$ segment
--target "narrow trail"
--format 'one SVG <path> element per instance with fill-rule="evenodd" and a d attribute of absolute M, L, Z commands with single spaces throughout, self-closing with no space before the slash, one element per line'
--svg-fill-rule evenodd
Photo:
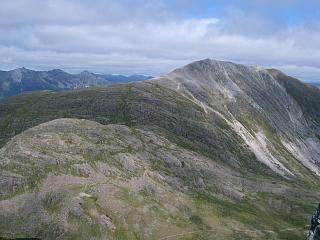
<path fill-rule="evenodd" d="M 163 240 L 170 239 L 176 237 L 183 237 L 183 236 L 197 233 L 208 232 L 215 232 L 218 230 L 201 230 L 197 231 L 193 231 L 176 234 L 163 237 L 158 240 Z M 276 232 L 272 230 L 243 230 L 235 228 L 231 230 L 233 230 L 237 232 L 252 233 L 262 232 L 276 234 Z M 277 232 L 293 231 L 302 228 L 285 228 L 287 229 L 282 229 Z"/>

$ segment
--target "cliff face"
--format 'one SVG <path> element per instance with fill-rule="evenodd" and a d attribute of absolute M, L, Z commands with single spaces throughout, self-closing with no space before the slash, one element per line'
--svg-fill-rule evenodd
<path fill-rule="evenodd" d="M 186 239 L 296 239 L 303 237 L 304 227 L 308 222 L 315 203 L 319 198 L 319 148 L 319 110 L 320 92 L 316 88 L 310 87 L 275 70 L 267 70 L 211 60 L 202 60 L 176 70 L 163 77 L 140 83 L 86 89 L 67 92 L 45 92 L 20 95 L 0 105 L 0 220 L 0 237 L 10 238 L 23 237 L 78 239 L 168 239 L 180 236 Z"/>

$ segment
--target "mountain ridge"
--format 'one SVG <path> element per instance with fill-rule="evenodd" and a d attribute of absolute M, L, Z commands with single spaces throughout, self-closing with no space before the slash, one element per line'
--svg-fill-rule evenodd
<path fill-rule="evenodd" d="M 92 73 L 88 71 L 83 71 L 77 74 L 71 74 L 59 69 L 55 69 L 47 71 L 41 71 L 31 70 L 23 67 L 8 71 L 0 71 L 0 100 L 26 91 L 49 90 L 61 90 L 83 88 L 92 86 L 117 84 L 122 83 L 127 83 L 133 81 L 139 81 L 148 79 L 152 76 L 138 75 L 128 75 L 130 76 L 106 74 L 105 75 Z"/>
<path fill-rule="evenodd" d="M 226 62 L 207 59 L 195 62 L 173 71 L 164 77 L 154 80 L 165 86 L 182 93 L 185 96 L 194 101 L 206 111 L 210 111 L 222 113 L 226 119 L 231 118 L 229 125 L 233 127 L 244 139 L 259 156 L 259 148 L 257 152 L 257 144 L 263 148 L 263 140 L 254 143 L 248 138 L 252 137 L 249 131 L 253 126 L 246 127 L 241 121 L 242 116 L 234 117 L 238 114 L 249 113 L 245 118 L 250 118 L 251 112 L 260 115 L 264 122 L 277 131 L 281 136 L 281 144 L 285 146 L 292 154 L 298 155 L 301 162 L 319 174 L 319 164 L 311 164 L 311 162 L 316 163 L 320 156 L 320 152 L 316 146 L 320 146 L 319 139 L 317 133 L 319 129 L 320 95 L 320 90 L 309 86 L 276 70 L 269 70 Z M 303 102 L 302 109 L 297 103 L 299 100 L 290 89 L 290 85 L 297 85 L 296 89 L 303 89 L 299 94 L 303 94 L 303 90 L 311 94 L 315 102 Z M 277 166 L 282 165 L 275 159 L 266 156 L 261 156 L 261 160 L 266 163 L 273 162 Z M 298 139 L 302 138 L 307 142 L 291 143 L 291 138 Z M 289 174 L 291 173 L 284 166 L 280 167 Z M 316 153 L 308 158 L 308 151 Z M 305 105 L 314 112 L 307 112 Z M 312 145 L 317 148 L 311 150 Z M 265 161 L 265 158 L 269 158 L 269 161 Z M 240 112 L 236 109 L 242 108 Z M 242 130 L 246 131 L 244 136 Z M 239 101 L 243 102 L 239 106 Z M 225 106 L 220 106 L 221 102 Z M 312 114 L 310 119 L 308 114 Z M 300 136 L 295 136 L 297 132 Z M 309 158 L 307 162 L 303 160 Z"/>
<path fill-rule="evenodd" d="M 320 119 L 319 110 L 320 92 L 316 89 L 275 71 L 212 60 L 206 60 L 187 65 L 164 76 L 137 83 L 95 87 L 62 92 L 37 92 L 15 96 L 0 104 L 0 213 L 0 217 L 7 220 L 0 223 L 0 237 L 12 238 L 19 237 L 86 239 L 93 237 L 100 239 L 164 239 L 179 234 L 187 239 L 300 239 L 316 203 L 320 197 L 319 168 L 320 140 L 319 135 Z"/>

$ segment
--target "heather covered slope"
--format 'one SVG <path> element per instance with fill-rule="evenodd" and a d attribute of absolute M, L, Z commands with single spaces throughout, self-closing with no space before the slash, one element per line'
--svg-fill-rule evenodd
<path fill-rule="evenodd" d="M 214 113 L 206 114 L 201 107 L 184 97 L 176 94 L 176 92 L 153 83 L 139 83 L 126 85 L 117 85 L 108 87 L 56 93 L 52 92 L 27 94 L 15 97 L 1 106 L 0 115 L 0 129 L 2 133 L 1 140 L 3 144 L 13 136 L 28 128 L 54 119 L 68 117 L 90 119 L 105 124 L 111 123 L 124 124 L 130 126 L 142 125 L 149 128 L 159 128 L 181 146 L 202 152 L 220 161 L 238 168 L 245 165 L 247 170 L 254 172 L 261 168 L 262 174 L 274 174 L 269 170 L 263 167 L 258 161 L 250 161 L 255 158 L 238 135 L 232 130 L 220 116 Z"/>
<path fill-rule="evenodd" d="M 66 92 L 46 92 L 25 94 L 13 97 L 0 105 L 0 130 L 1 134 L 0 167 L 0 211 L 7 220 L 0 225 L 0 237 L 36 237 L 87 238 L 91 235 L 101 239 L 159 239 L 172 234 L 188 239 L 298 239 L 303 237 L 304 228 L 319 198 L 319 114 L 318 110 L 319 90 L 309 87 L 278 72 L 211 60 L 205 60 L 190 64 L 163 77 L 146 82 L 93 88 Z M 32 213 L 35 219 L 19 221 Z M 11 211 L 5 210 L 9 205 L 15 208 Z M 45 189 L 52 185 L 50 193 Z M 13 230 L 7 226 L 16 226 Z M 82 228 L 81 235 L 76 234 Z"/>

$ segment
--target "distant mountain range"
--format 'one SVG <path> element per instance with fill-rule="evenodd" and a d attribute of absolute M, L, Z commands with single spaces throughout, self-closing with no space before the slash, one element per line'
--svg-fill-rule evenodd
<path fill-rule="evenodd" d="M 311 82 L 311 83 L 308 84 L 318 87 L 319 89 L 320 87 L 320 83 Z"/>
<path fill-rule="evenodd" d="M 50 90 L 62 90 L 83 88 L 100 85 L 108 85 L 138 81 L 145 80 L 152 78 L 151 76 L 139 75 L 133 75 L 129 76 L 108 74 L 104 75 L 96 74 L 86 71 L 84 71 L 78 74 L 71 74 L 58 69 L 47 71 L 35 71 L 24 68 L 21 68 L 9 71 L 0 71 L 0 101 L 8 97 L 27 91 Z"/>

